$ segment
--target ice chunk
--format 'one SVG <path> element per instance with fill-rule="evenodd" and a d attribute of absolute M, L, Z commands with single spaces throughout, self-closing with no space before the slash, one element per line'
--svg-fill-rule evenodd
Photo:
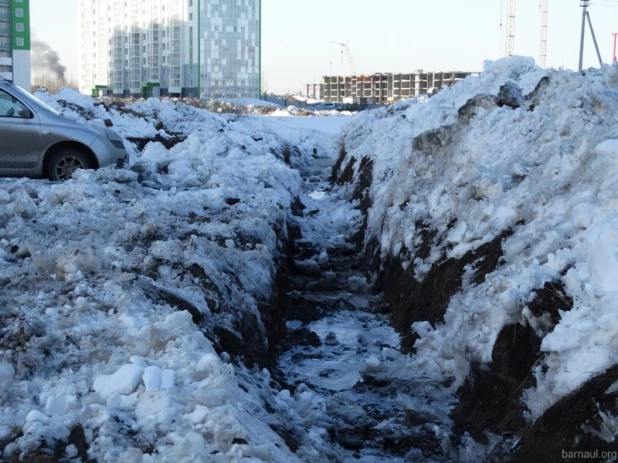
<path fill-rule="evenodd" d="M 141 395 L 135 409 L 135 414 L 138 421 L 141 425 L 147 428 L 156 423 L 163 423 L 173 418 L 179 411 L 179 409 L 170 396 L 169 391 L 160 390 L 158 391 L 150 391 Z"/>
<path fill-rule="evenodd" d="M 64 394 L 59 394 L 61 395 L 49 397 L 46 402 L 45 413 L 50 416 L 58 415 L 63 415 L 66 407 L 67 401 L 67 396 Z"/>
<path fill-rule="evenodd" d="M 13 366 L 9 363 L 5 362 L 0 362 L 0 384 L 5 384 L 12 380 L 14 376 L 15 372 L 15 370 Z"/>
<path fill-rule="evenodd" d="M 69 444 L 71 445 L 66 446 L 65 451 L 66 456 L 69 458 L 73 458 L 77 457 L 78 453 L 78 449 L 77 448 L 74 444 Z"/>
<path fill-rule="evenodd" d="M 202 423 L 205 419 L 209 412 L 208 406 L 197 405 L 195 409 L 192 413 L 186 414 L 183 417 L 188 420 L 195 424 Z"/>
<path fill-rule="evenodd" d="M 592 223 L 594 216 L 593 210 L 589 204 L 579 204 L 574 206 L 571 214 L 572 218 L 573 225 L 581 229 L 587 229 Z"/>
<path fill-rule="evenodd" d="M 146 359 L 143 357 L 135 355 L 134 355 L 130 357 L 129 361 L 133 364 L 135 364 L 141 366 L 145 368 L 147 366 Z"/>
<path fill-rule="evenodd" d="M 101 262 L 94 249 L 88 245 L 84 245 L 83 247 L 71 249 L 71 250 L 61 255 L 57 262 L 56 271 L 57 277 L 61 280 L 71 280 L 71 276 L 80 272 L 85 275 L 94 272 L 100 268 Z"/>
<path fill-rule="evenodd" d="M 11 435 L 12 431 L 10 427 L 5 425 L 0 425 L 0 440 L 4 440 L 5 439 L 9 436 Z"/>
<path fill-rule="evenodd" d="M 4 205 L 8 204 L 11 200 L 10 194 L 5 190 L 0 190 L 0 205 Z"/>
<path fill-rule="evenodd" d="M 607 157 L 613 160 L 618 160 L 618 140 L 614 139 L 610 139 L 603 142 L 597 146 L 595 150 L 598 155 Z"/>
<path fill-rule="evenodd" d="M 608 86 L 618 87 L 618 67 L 617 63 L 613 63 L 613 65 L 607 69 L 607 71 L 605 75 L 605 80 Z"/>
<path fill-rule="evenodd" d="M 162 380 L 162 370 L 158 367 L 154 366 L 150 366 L 145 368 L 142 378 L 144 384 L 147 391 L 160 389 Z"/>
<path fill-rule="evenodd" d="M 115 392 L 125 395 L 133 393 L 137 387 L 144 373 L 144 368 L 138 365 L 132 364 L 128 364 L 123 366 L 111 375 L 101 375 L 96 378 L 94 382 L 94 390 L 104 398 L 108 398 Z"/>
<path fill-rule="evenodd" d="M 597 225 L 590 229 L 587 238 L 587 242 L 589 266 L 592 274 L 597 284 L 603 291 L 607 292 L 618 291 L 618 280 L 615 278 L 618 273 L 618 216 Z"/>
<path fill-rule="evenodd" d="M 218 375 L 220 373 L 221 363 L 219 358 L 214 353 L 210 353 L 204 355 L 198 362 L 196 366 L 196 371 L 200 372 L 204 372 L 208 375 L 216 374 Z"/>
<path fill-rule="evenodd" d="M 132 447 L 127 449 L 123 455 L 122 454 L 121 461 L 124 463 L 142 463 L 143 459 L 143 455 L 141 450 L 138 448 Z"/>
<path fill-rule="evenodd" d="M 358 296 L 353 296 L 349 298 L 349 302 L 354 308 L 359 309 L 365 309 L 369 307 L 369 301 L 365 298 Z"/>
<path fill-rule="evenodd" d="M 90 308 L 90 304 L 89 304 L 87 299 L 83 297 L 78 297 L 75 302 L 76 306 L 77 309 L 81 312 L 85 312 L 89 310 Z"/>
<path fill-rule="evenodd" d="M 169 369 L 165 369 L 162 371 L 162 375 L 160 388 L 162 389 L 166 389 L 173 388 L 175 384 L 175 374 L 174 370 Z"/>
<path fill-rule="evenodd" d="M 31 410 L 26 417 L 26 422 L 30 423 L 31 422 L 39 422 L 45 424 L 49 423 L 49 417 L 43 413 L 37 410 Z"/>
<path fill-rule="evenodd" d="M 368 373 L 376 372 L 380 370 L 381 362 L 378 358 L 372 355 L 365 361 L 365 372 Z"/>

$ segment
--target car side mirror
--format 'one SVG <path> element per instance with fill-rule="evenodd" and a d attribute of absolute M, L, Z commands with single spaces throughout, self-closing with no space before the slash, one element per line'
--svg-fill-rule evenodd
<path fill-rule="evenodd" d="M 21 118 L 26 118 L 28 119 L 32 117 L 32 114 L 28 108 L 23 107 L 18 110 L 18 116 Z"/>

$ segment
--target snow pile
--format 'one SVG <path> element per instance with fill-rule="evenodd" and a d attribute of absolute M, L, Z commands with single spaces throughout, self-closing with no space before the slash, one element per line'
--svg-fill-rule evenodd
<path fill-rule="evenodd" d="M 231 362 L 242 355 L 250 362 L 265 362 L 269 347 L 267 319 L 272 287 L 291 218 L 291 205 L 300 192 L 300 175 L 284 161 L 301 163 L 314 153 L 310 142 L 291 152 L 288 143 L 267 127 L 259 129 L 233 116 L 222 117 L 194 107 L 168 101 L 146 100 L 127 106 L 108 106 L 68 90 L 53 97 L 37 94 L 66 115 L 103 125 L 107 118 L 124 138 L 183 135 L 169 151 L 160 143 L 148 143 L 142 153 L 135 149 L 132 170 L 78 171 L 70 181 L 58 184 L 35 180 L 0 180 L 0 447 L 3 459 L 55 453 L 57 458 L 95 458 L 99 461 L 290 461 L 307 460 L 328 437 L 313 432 L 294 456 L 275 430 L 292 426 L 269 413 L 272 408 L 292 421 L 300 437 L 322 416 L 320 403 L 310 391 L 282 394 L 272 389 L 268 371 L 250 371 Z"/>
<path fill-rule="evenodd" d="M 457 259 L 504 234 L 499 265 L 476 283 L 477 262 L 466 267 L 460 288 L 450 300 L 442 323 L 416 322 L 412 328 L 420 336 L 415 345 L 418 354 L 411 357 L 409 366 L 433 378 L 454 378 L 453 388 L 463 384 L 472 363 L 491 364 L 494 344 L 503 327 L 518 323 L 531 326 L 542 339 L 542 357 L 534 368 L 536 385 L 525 390 L 524 399 L 531 419 L 539 417 L 549 406 L 616 362 L 618 294 L 618 215 L 616 211 L 618 188 L 618 111 L 617 67 L 588 71 L 585 76 L 567 71 L 546 71 L 536 67 L 531 59 L 515 58 L 487 63 L 484 74 L 470 78 L 431 97 L 400 102 L 394 106 L 360 114 L 345 130 L 342 138 L 347 154 L 342 161 L 340 172 L 353 160 L 353 184 L 346 186 L 349 198 L 360 181 L 360 159 L 372 160 L 366 243 L 376 242 L 382 259 L 395 255 L 405 268 L 412 266 L 416 280 L 421 283 L 430 270 L 448 258 Z M 573 307 L 561 313 L 556 327 L 527 308 L 547 282 L 561 282 L 567 294 L 558 294 Z"/>

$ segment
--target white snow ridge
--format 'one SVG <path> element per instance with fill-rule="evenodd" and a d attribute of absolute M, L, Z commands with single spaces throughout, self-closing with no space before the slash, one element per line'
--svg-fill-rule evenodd
<path fill-rule="evenodd" d="M 64 184 L 34 179 L 0 179 L 0 461 L 201 462 L 247 462 L 558 461 L 563 452 L 614 450 L 618 426 L 618 97 L 617 66 L 580 73 L 539 69 L 532 60 L 517 57 L 486 63 L 485 71 L 436 94 L 349 116 L 243 116 L 215 113 L 178 101 L 152 99 L 130 103 L 93 99 L 65 89 L 56 95 L 36 94 L 49 105 L 85 124 L 111 124 L 123 136 L 132 156 L 130 168 L 78 171 Z"/>

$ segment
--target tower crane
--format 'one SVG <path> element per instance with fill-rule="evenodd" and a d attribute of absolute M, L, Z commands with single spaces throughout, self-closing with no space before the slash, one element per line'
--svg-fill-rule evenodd
<path fill-rule="evenodd" d="M 547 67 L 548 33 L 549 0 L 539 0 L 540 18 L 540 41 L 539 66 L 543 67 Z M 506 42 L 506 56 L 513 56 L 515 51 L 516 8 L 517 0 L 507 0 L 507 19 Z"/>
<path fill-rule="evenodd" d="M 333 41 L 330 42 L 333 43 L 342 47 L 342 54 L 345 53 L 351 73 L 351 75 L 357 75 L 357 68 L 356 63 L 350 51 L 349 44 L 349 42 L 345 43 L 341 43 Z"/>
<path fill-rule="evenodd" d="M 549 0 L 540 0 L 540 43 L 539 66 L 545 69 L 547 66 L 548 35 L 548 12 Z"/>
<path fill-rule="evenodd" d="M 508 0 L 507 19 L 507 33 L 506 52 L 506 56 L 514 56 L 515 40 L 515 30 L 516 8 L 516 0 Z"/>

